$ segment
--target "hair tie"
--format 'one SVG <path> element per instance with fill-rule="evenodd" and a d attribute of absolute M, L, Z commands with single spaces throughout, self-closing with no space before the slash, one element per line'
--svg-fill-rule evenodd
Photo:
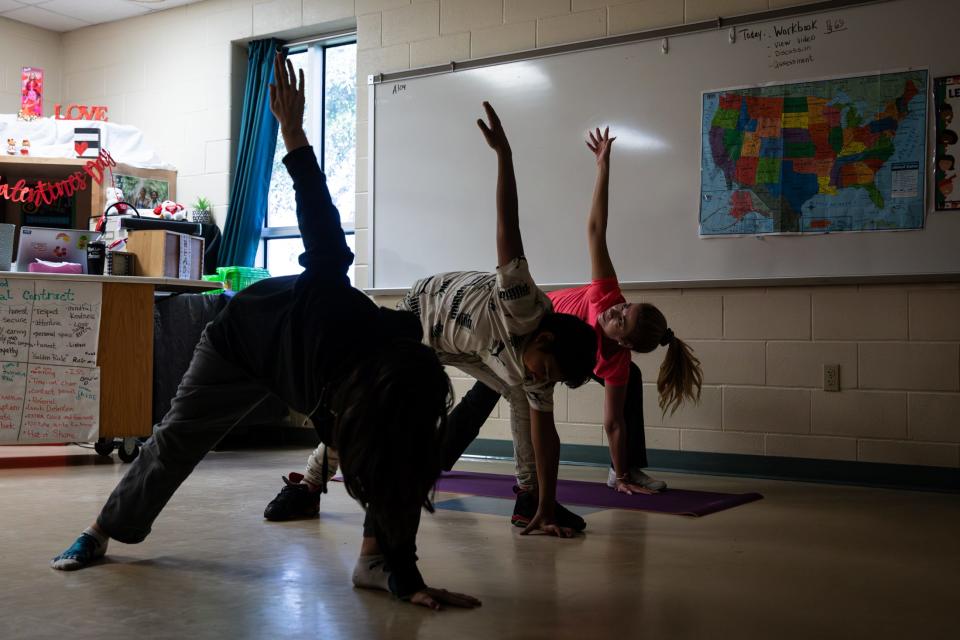
<path fill-rule="evenodd" d="M 673 331 L 669 328 L 667 328 L 659 342 L 660 346 L 666 346 L 670 344 L 674 339 L 674 335 Z"/>

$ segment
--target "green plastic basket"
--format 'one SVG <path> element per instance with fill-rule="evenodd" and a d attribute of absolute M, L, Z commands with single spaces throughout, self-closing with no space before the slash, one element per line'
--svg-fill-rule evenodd
<path fill-rule="evenodd" d="M 210 282 L 218 282 L 222 283 L 223 281 L 222 277 L 218 274 L 210 274 L 208 275 L 203 275 L 202 280 Z M 203 292 L 203 295 L 215 295 L 223 293 L 224 289 L 212 289 Z"/>
<path fill-rule="evenodd" d="M 237 292 L 256 282 L 271 277 L 267 269 L 248 267 L 230 266 L 217 268 L 217 273 L 221 278 L 224 283 L 225 289 L 229 289 Z"/>
<path fill-rule="evenodd" d="M 228 267 L 217 267 L 217 274 L 204 275 L 202 280 L 214 282 L 224 282 L 224 290 L 216 290 L 205 292 L 208 294 L 214 294 L 221 293 L 226 290 L 230 290 L 237 292 L 258 281 L 271 277 L 269 271 L 265 269 L 249 267 L 230 266 Z"/>

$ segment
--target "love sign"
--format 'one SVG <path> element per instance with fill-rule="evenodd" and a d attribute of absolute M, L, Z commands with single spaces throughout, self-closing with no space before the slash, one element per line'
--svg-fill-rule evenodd
<path fill-rule="evenodd" d="M 100 121 L 108 121 L 107 112 L 109 107 L 105 106 L 91 106 L 76 104 L 70 104 L 63 110 L 61 104 L 54 104 L 54 118 L 58 120 L 77 120 Z"/>

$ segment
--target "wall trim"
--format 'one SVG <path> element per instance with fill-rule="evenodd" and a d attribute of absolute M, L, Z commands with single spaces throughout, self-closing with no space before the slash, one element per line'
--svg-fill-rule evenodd
<path fill-rule="evenodd" d="M 696 474 L 732 476 L 899 489 L 960 493 L 960 469 L 923 466 L 718 453 L 648 449 L 650 469 Z M 279 446 L 313 448 L 320 442 L 314 429 L 298 427 L 271 427 L 232 434 L 217 446 L 217 450 Z M 591 445 L 561 444 L 561 463 L 590 466 L 606 466 L 609 462 L 607 447 Z M 466 456 L 504 460 L 513 459 L 513 446 L 510 440 L 476 439 L 467 450 Z"/>
<path fill-rule="evenodd" d="M 898 285 L 960 283 L 960 273 L 920 273 L 900 275 L 891 274 L 848 276 L 818 276 L 700 280 L 656 281 L 625 281 L 618 283 L 621 290 L 697 289 L 730 288 L 835 286 L 856 285 Z M 389 288 L 367 287 L 362 290 L 369 295 L 405 295 L 410 288 Z M 588 283 L 559 283 L 537 284 L 540 289 L 547 291 L 577 287 Z"/>
<path fill-rule="evenodd" d="M 914 465 L 907 465 L 719 453 L 648 449 L 650 469 L 710 475 L 722 475 L 835 484 L 844 484 L 897 489 L 960 492 L 960 469 Z M 592 445 L 561 444 L 561 462 L 594 466 L 606 466 L 609 462 L 608 447 Z M 505 440 L 477 439 L 467 450 L 466 455 L 509 460 L 513 454 L 513 442 Z"/>
<path fill-rule="evenodd" d="M 667 449 L 647 449 L 651 470 L 709 475 L 836 484 L 845 484 L 877 488 L 960 493 L 960 469 L 916 465 L 838 460 L 818 460 L 811 458 L 791 458 L 694 451 L 674 451 Z M 257 447 L 300 447 L 313 449 L 321 442 L 315 430 L 298 427 L 272 427 L 268 429 L 252 429 L 244 433 L 232 434 L 217 446 L 217 450 Z M 560 461 L 565 464 L 604 467 L 610 460 L 607 447 L 582 444 L 560 444 Z M 478 438 L 467 449 L 466 456 L 504 460 L 513 459 L 513 441 Z"/>

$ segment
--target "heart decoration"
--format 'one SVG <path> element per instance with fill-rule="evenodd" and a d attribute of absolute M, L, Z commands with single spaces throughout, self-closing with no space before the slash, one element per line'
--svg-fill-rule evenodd
<path fill-rule="evenodd" d="M 78 141 L 74 143 L 76 153 L 78 157 L 82 157 L 84 153 L 88 150 L 89 146 L 88 142 Z"/>

